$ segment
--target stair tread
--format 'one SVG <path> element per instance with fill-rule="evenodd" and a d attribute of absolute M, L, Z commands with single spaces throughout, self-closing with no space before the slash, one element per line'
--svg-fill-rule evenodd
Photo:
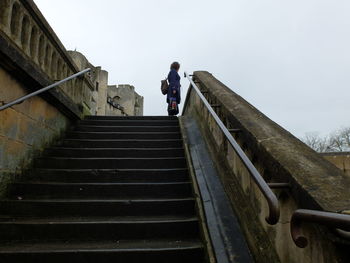
<path fill-rule="evenodd" d="M 135 169 L 129 169 L 131 168 L 126 169 L 122 169 L 118 168 L 119 169 L 98 169 L 90 168 L 82 169 L 84 168 L 73 169 L 61 168 L 63 169 L 55 168 L 37 168 L 34 170 L 47 171 L 67 171 L 86 172 L 92 171 L 101 172 L 138 172 L 142 171 L 153 172 L 158 172 L 177 171 L 185 171 L 189 170 L 186 168 L 163 168 L 151 169 L 147 168 Z"/>
<path fill-rule="evenodd" d="M 115 183 L 154 182 L 188 182 L 190 179 L 187 168 L 156 169 L 130 169 L 132 170 L 114 169 L 41 169 L 37 168 L 32 170 L 28 176 L 21 179 L 20 183 L 32 182 L 36 183 L 41 182 L 58 182 L 62 183 L 66 182 L 77 183 L 83 182 L 88 183 L 90 182 L 95 183 Z"/>
<path fill-rule="evenodd" d="M 84 124 L 87 125 L 109 126 L 131 126 L 129 127 L 138 126 L 170 126 L 179 127 L 179 121 L 177 120 L 82 120 L 78 122 L 78 125 Z"/>
<path fill-rule="evenodd" d="M 155 151 L 160 150 L 158 151 L 171 150 L 182 150 L 185 148 L 181 147 L 176 147 L 158 148 L 133 148 L 115 147 L 106 147 L 95 149 L 97 148 L 87 147 L 76 148 L 74 147 L 57 146 L 55 147 L 47 148 L 50 150 L 56 150 L 56 149 L 60 150 L 64 149 L 65 150 L 91 150 L 95 151 L 110 150 L 114 150 L 118 151 L 122 150 L 133 151 Z"/>
<path fill-rule="evenodd" d="M 29 216 L 21 217 L 10 215 L 0 215 L 0 223 L 28 223 L 32 222 L 37 223 L 53 223 L 76 222 L 80 223 L 97 222 L 101 223 L 106 222 L 133 222 L 137 223 L 150 222 L 173 222 L 194 221 L 198 221 L 198 217 L 194 215 L 165 215 L 133 216 L 82 216 L 71 216 L 49 217 L 37 217 Z"/>
<path fill-rule="evenodd" d="M 161 120 L 157 119 L 121 119 L 101 119 L 98 118 L 94 119 L 87 119 L 81 120 L 81 122 L 90 121 L 94 121 L 98 122 L 101 121 L 106 122 L 104 121 L 111 122 L 141 122 L 139 123 L 148 122 L 160 122 L 164 123 L 169 122 L 178 123 L 178 119 L 165 119 Z"/>
<path fill-rule="evenodd" d="M 92 119 L 128 119 L 133 120 L 138 119 L 149 120 L 147 119 L 164 120 L 175 120 L 179 118 L 176 116 L 159 115 L 149 116 L 121 116 L 105 115 L 101 116 L 91 115 L 89 116 L 85 116 L 85 119 L 91 120 Z"/>
<path fill-rule="evenodd" d="M 97 160 L 101 159 L 102 160 L 142 160 L 161 160 L 165 159 L 167 160 L 172 159 L 170 160 L 179 159 L 185 159 L 185 157 L 149 157 L 151 158 L 143 157 L 68 157 L 56 156 L 58 157 L 52 156 L 49 156 L 45 157 L 41 157 L 37 159 L 61 159 L 59 160 L 66 159 L 70 159 L 85 160 L 90 159 Z"/>
<path fill-rule="evenodd" d="M 46 186 L 44 185 L 53 186 L 147 186 L 156 185 L 160 186 L 175 185 L 188 185 L 192 183 L 190 182 L 154 182 L 150 183 L 146 182 L 136 183 L 83 183 L 85 182 L 77 183 L 68 183 L 62 182 L 58 183 L 48 182 L 32 182 L 28 181 L 30 182 L 21 182 L 11 184 L 13 185 L 29 185 L 27 186 L 34 185 L 39 185 Z"/>
<path fill-rule="evenodd" d="M 36 242 L 13 242 L 2 244 L 0 244 L 0 253 L 24 253 L 28 252 L 32 253 L 69 252 L 73 252 L 79 250 L 79 252 L 87 252 L 112 251 L 116 252 L 129 251 L 156 251 L 171 250 L 194 249 L 203 248 L 203 244 L 197 239 L 186 239 L 182 240 L 172 239 L 157 239 L 153 240 L 150 239 L 146 240 L 128 240 L 94 241 L 90 241 L 84 242 L 80 241 L 70 242 Z"/>
<path fill-rule="evenodd" d="M 180 131 L 172 132 L 113 132 L 97 131 L 93 132 L 85 131 L 71 131 L 67 133 L 69 134 L 73 133 L 92 134 L 153 134 L 160 134 L 158 135 L 167 134 L 181 134 L 181 132 Z"/>
<path fill-rule="evenodd" d="M 102 202 L 111 203 L 146 203 L 153 202 L 151 203 L 160 202 L 169 202 L 190 201 L 194 201 L 195 199 L 191 197 L 187 197 L 187 198 L 149 198 L 150 199 L 145 198 L 119 199 L 114 198 L 108 199 L 109 198 L 97 199 L 81 199 L 77 198 L 61 199 L 56 198 L 48 199 L 29 199 L 31 198 L 19 200 L 5 199 L 0 201 L 0 204 L 4 202 L 19 202 L 23 203 L 27 202 L 28 203 L 32 202 L 37 203 L 104 203 Z"/>
<path fill-rule="evenodd" d="M 147 216 L 149 217 L 141 216 L 129 216 L 107 217 L 69 217 L 49 218 L 17 217 L 11 218 L 4 216 L 0 215 L 0 224 L 11 224 L 34 225 L 46 225 L 59 224 L 63 225 L 68 224 L 146 224 L 155 223 L 159 224 L 164 223 L 189 222 L 198 221 L 198 218 L 194 216 Z"/>
<path fill-rule="evenodd" d="M 66 138 L 65 141 L 98 141 L 96 142 L 103 141 L 109 141 L 113 142 L 115 141 L 120 142 L 118 141 L 127 142 L 131 142 L 129 141 L 136 142 L 141 142 L 145 141 L 150 142 L 163 142 L 174 141 L 179 142 L 177 141 L 182 141 L 182 139 L 74 139 Z"/>
<path fill-rule="evenodd" d="M 129 127 L 136 128 L 140 128 L 140 129 L 152 127 L 150 128 L 158 128 L 156 127 L 163 128 L 172 128 L 176 127 L 176 128 L 180 127 L 178 125 L 162 126 L 144 126 L 132 126 L 114 125 L 109 125 L 111 126 L 107 126 L 108 127 L 123 128 L 131 128 Z M 87 127 L 102 128 L 102 129 L 107 127 L 105 126 L 93 125 L 85 124 L 81 123 L 76 126 L 77 127 Z"/>

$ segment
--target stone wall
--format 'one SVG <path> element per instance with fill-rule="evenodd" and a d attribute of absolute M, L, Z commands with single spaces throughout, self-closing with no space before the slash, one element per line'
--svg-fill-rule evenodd
<path fill-rule="evenodd" d="M 350 152 L 330 152 L 328 153 L 320 153 L 325 159 L 332 163 L 338 168 L 344 172 L 347 176 L 350 176 Z"/>
<path fill-rule="evenodd" d="M 105 115 L 107 110 L 108 72 L 103 70 L 99 67 L 95 67 L 79 52 L 68 52 L 64 47 L 57 36 L 32 0 L 0 0 L 0 104 L 2 105 L 29 93 L 72 75 L 86 68 L 92 68 L 90 73 L 65 83 L 59 87 L 27 100 L 20 105 L 16 105 L 0 112 L 0 194 L 4 193 L 7 183 L 21 175 L 23 170 L 29 166 L 34 156 L 40 154 L 41 150 L 55 140 L 67 128 L 69 124 L 81 118 L 85 115 Z M 135 110 L 139 105 L 136 101 L 137 97 L 133 87 L 129 95 L 133 101 L 130 105 L 126 105 L 125 109 L 128 115 L 142 114 L 142 109 Z M 114 109 L 107 111 L 112 115 L 120 115 L 120 110 Z M 123 92 L 123 98 L 127 97 L 127 93 Z M 125 99 L 125 104 L 129 101 Z"/>
<path fill-rule="evenodd" d="M 91 68 L 90 75 L 90 79 L 94 87 L 94 91 L 92 92 L 91 105 L 91 115 L 105 115 L 106 111 L 105 112 L 107 97 L 108 73 L 108 72 L 104 70 L 100 67 L 96 67 L 90 63 L 84 55 L 79 52 L 75 51 L 67 51 L 72 58 L 74 62 L 77 66 L 80 71 L 87 68 Z"/>
<path fill-rule="evenodd" d="M 2 105 L 45 86 L 80 71 L 32 0 L 0 0 L 0 101 Z M 4 193 L 7 183 L 22 175 L 22 171 L 31 165 L 33 157 L 40 154 L 41 150 L 56 140 L 71 123 L 81 118 L 86 114 L 91 114 L 93 109 L 93 93 L 95 88 L 87 74 L 86 76 L 70 81 L 60 87 L 49 91 L 39 96 L 33 97 L 20 104 L 11 107 L 0 112 L 0 195 Z"/>
<path fill-rule="evenodd" d="M 107 115 L 111 116 L 115 115 L 120 116 L 143 116 L 143 97 L 136 93 L 134 86 L 130 85 L 108 85 L 108 72 L 100 68 L 102 67 L 96 67 L 89 62 L 84 55 L 76 51 L 68 51 L 70 55 L 79 69 L 90 68 L 92 69 L 90 75 L 91 80 L 96 89 L 93 93 L 92 113 L 94 115 Z"/>
<path fill-rule="evenodd" d="M 297 247 L 292 240 L 290 232 L 290 219 L 294 211 L 299 208 L 339 212 L 350 208 L 350 178 L 346 177 L 331 164 L 284 129 L 269 119 L 255 108 L 207 72 L 194 72 L 194 80 L 205 95 L 210 104 L 215 104 L 215 110 L 220 118 L 228 128 L 241 129 L 234 136 L 241 147 L 264 178 L 269 183 L 278 182 L 289 183 L 291 187 L 287 189 L 274 190 L 279 201 L 281 213 L 280 219 L 276 225 L 268 225 L 265 220 L 268 213 L 268 205 L 264 197 L 211 115 L 205 107 L 194 90 L 190 88 L 185 102 L 183 115 L 196 119 L 206 140 L 215 162 L 227 194 L 237 214 L 251 250 L 257 262 L 284 262 L 292 263 L 307 262 L 341 262 L 347 252 L 341 244 L 345 241 L 338 238 L 324 227 L 314 224 L 303 224 L 303 231 L 309 241 L 309 246 L 303 249 Z"/>
<path fill-rule="evenodd" d="M 112 85 L 108 86 L 107 96 L 109 101 L 106 106 L 106 115 L 110 115 L 133 116 L 143 116 L 143 97 L 136 93 L 134 86 L 123 84 L 125 85 Z"/>
<path fill-rule="evenodd" d="M 0 195 L 4 194 L 7 184 L 22 174 L 23 169 L 27 168 L 31 163 L 32 158 L 40 153 L 46 146 L 50 144 L 64 132 L 71 122 L 70 118 L 61 113 L 55 106 L 49 104 L 42 98 L 37 96 L 23 102 L 22 104 L 16 105 L 0 112 Z M 6 71 L 0 67 L 0 99 L 6 101 L 27 94 L 27 90 L 25 85 L 13 77 Z"/>
<path fill-rule="evenodd" d="M 29 75 L 36 80 L 39 87 L 30 87 L 33 89 L 50 84 L 54 81 L 62 79 L 78 72 L 78 69 L 57 36 L 52 29 L 32 0 L 0 0 L 0 51 L 4 60 L 9 60 L 8 67 L 17 67 L 22 70 L 24 75 Z M 73 80 L 59 87 L 54 91 L 60 93 L 59 97 L 65 97 L 65 100 L 73 102 L 79 106 L 79 110 L 78 114 L 92 114 L 92 96 L 95 88 L 87 75 L 85 77 Z M 65 107 L 70 107 L 69 102 Z"/>

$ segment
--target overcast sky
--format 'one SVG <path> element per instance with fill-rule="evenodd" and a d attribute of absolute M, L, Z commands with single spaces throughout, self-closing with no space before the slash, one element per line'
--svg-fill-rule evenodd
<path fill-rule="evenodd" d="M 171 62 L 178 60 L 181 64 L 181 75 L 186 71 L 204 70 L 208 71 L 280 125 L 299 137 L 308 132 L 318 131 L 324 134 L 342 127 L 350 126 L 350 0 L 342 0 L 176 0 L 62 0 L 56 1 L 34 0 L 67 49 L 76 49 L 81 52 L 96 66 L 100 66 L 109 72 L 109 84 L 132 84 L 145 100 L 144 115 L 166 115 L 165 99 L 160 92 L 160 80 L 166 76 Z M 182 78 L 183 100 L 188 87 L 188 81 Z"/>

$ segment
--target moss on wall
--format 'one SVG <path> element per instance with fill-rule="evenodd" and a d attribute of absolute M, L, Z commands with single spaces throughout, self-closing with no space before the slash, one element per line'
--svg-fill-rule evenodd
<path fill-rule="evenodd" d="M 70 123 L 69 119 L 53 106 L 43 99 L 39 97 L 33 97 L 20 104 L 7 109 L 0 112 L 0 195 L 4 194 L 7 184 L 22 175 L 24 170 L 31 166 L 33 158 L 41 153 L 43 149 L 54 142 L 67 128 Z M 27 93 L 25 86 L 14 78 L 6 71 L 0 67 L 0 96 L 6 103 Z"/>

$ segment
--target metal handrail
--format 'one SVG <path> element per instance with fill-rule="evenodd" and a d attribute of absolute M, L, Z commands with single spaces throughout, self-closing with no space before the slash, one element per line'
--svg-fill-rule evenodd
<path fill-rule="evenodd" d="M 190 81 L 191 85 L 194 89 L 204 104 L 215 120 L 219 127 L 225 135 L 227 139 L 242 162 L 255 182 L 268 203 L 269 209 L 269 215 L 265 219 L 268 224 L 273 225 L 277 223 L 279 219 L 280 213 L 279 205 L 278 200 L 276 196 L 258 171 L 233 137 L 222 121 L 220 119 L 199 89 L 187 73 L 185 71 L 185 77 Z"/>
<path fill-rule="evenodd" d="M 31 93 L 17 99 L 0 107 L 0 111 L 1 111 L 14 105 L 21 103 L 25 100 L 42 93 L 53 88 L 58 86 L 68 81 L 73 79 L 90 71 L 92 69 L 88 68 L 87 68 L 64 79 L 52 84 L 48 86 Z"/>
<path fill-rule="evenodd" d="M 350 215 L 331 212 L 303 209 L 299 209 L 294 212 L 292 216 L 290 225 L 291 235 L 293 240 L 298 247 L 303 248 L 307 246 L 308 242 L 306 237 L 302 235 L 301 226 L 303 222 L 311 222 L 324 225 L 330 227 L 336 228 L 336 232 L 340 237 L 348 239 L 350 236 L 348 232 L 350 231 Z"/>

